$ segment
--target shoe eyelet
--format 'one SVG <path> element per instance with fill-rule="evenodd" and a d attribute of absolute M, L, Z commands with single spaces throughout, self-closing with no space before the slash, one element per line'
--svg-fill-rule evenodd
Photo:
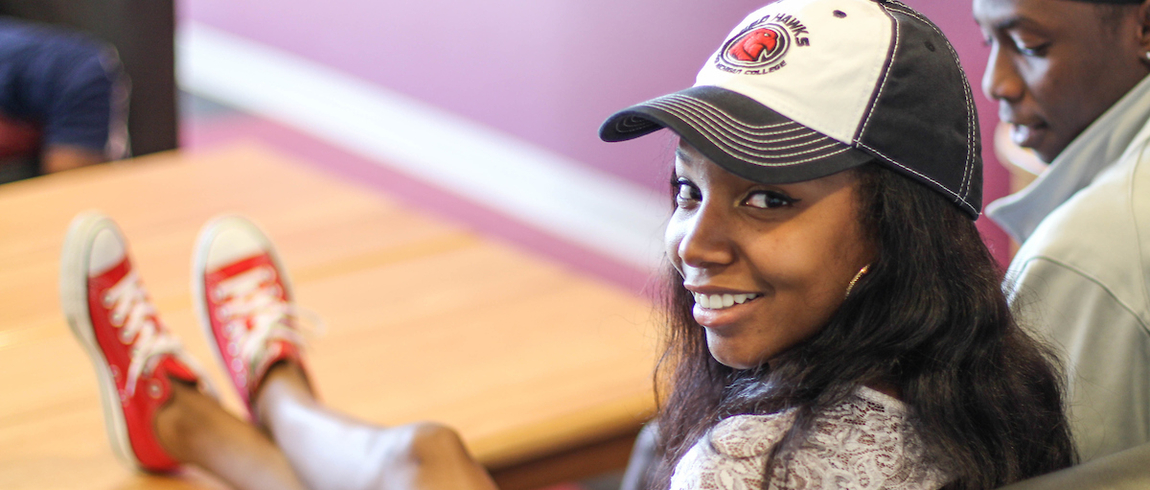
<path fill-rule="evenodd" d="M 122 326 L 125 319 L 125 315 L 118 311 L 116 311 L 111 314 L 110 320 L 113 326 L 118 327 Z"/>
<path fill-rule="evenodd" d="M 159 399 L 163 394 L 163 389 L 159 381 L 155 380 L 151 380 L 149 383 L 147 388 L 149 396 L 155 399 Z"/>
<path fill-rule="evenodd" d="M 106 308 L 110 308 L 114 305 L 115 299 L 112 295 L 111 291 L 106 291 L 102 296 L 101 301 L 102 305 Z"/>
<path fill-rule="evenodd" d="M 244 365 L 241 359 L 237 358 L 234 358 L 231 363 L 232 370 L 238 373 L 243 373 L 244 369 Z"/>

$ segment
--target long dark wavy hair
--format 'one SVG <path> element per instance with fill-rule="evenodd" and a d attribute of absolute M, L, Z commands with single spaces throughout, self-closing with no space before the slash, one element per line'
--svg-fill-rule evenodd
<path fill-rule="evenodd" d="M 847 400 L 860 384 L 890 387 L 908 407 L 912 426 L 925 449 L 925 457 L 953 477 L 948 489 L 988 489 L 1069 466 L 1077 460 L 1063 408 L 1062 375 L 1049 349 L 1018 326 L 1001 289 L 1001 272 L 971 220 L 943 196 L 883 166 L 872 163 L 851 171 L 858 173 L 859 222 L 877 247 L 877 259 L 821 331 L 756 369 L 738 370 L 722 365 L 709 354 L 704 331 L 691 316 L 693 301 L 676 272 L 669 267 L 666 346 L 656 383 L 664 394 L 658 419 L 661 459 L 650 478 L 654 488 L 666 488 L 675 464 L 703 434 L 725 416 L 796 409 L 796 422 L 768 457 L 768 467 L 802 444 L 818 414 Z"/>

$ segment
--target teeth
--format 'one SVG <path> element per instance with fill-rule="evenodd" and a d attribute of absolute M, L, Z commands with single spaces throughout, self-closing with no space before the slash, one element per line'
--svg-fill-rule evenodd
<path fill-rule="evenodd" d="M 756 294 L 719 294 L 709 295 L 693 293 L 696 304 L 706 309 L 722 309 L 730 307 L 736 304 L 741 304 L 759 296 Z"/>

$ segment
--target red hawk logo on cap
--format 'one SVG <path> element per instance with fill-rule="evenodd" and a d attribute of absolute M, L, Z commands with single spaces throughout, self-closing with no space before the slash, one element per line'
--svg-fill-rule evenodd
<path fill-rule="evenodd" d="M 791 43 L 791 38 L 785 26 L 765 18 L 765 19 L 752 25 L 729 39 L 724 43 L 715 60 L 717 68 L 733 73 L 756 74 L 768 73 L 786 64 L 783 60 Z"/>
<path fill-rule="evenodd" d="M 729 57 L 745 62 L 752 62 L 761 61 L 769 56 L 778 46 L 779 33 L 769 28 L 758 28 L 745 33 L 738 37 L 729 46 L 727 53 Z"/>

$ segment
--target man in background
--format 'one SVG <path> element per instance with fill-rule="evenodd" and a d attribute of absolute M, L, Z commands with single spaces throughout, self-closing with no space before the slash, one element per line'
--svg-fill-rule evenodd
<path fill-rule="evenodd" d="M 1031 186 L 989 205 L 986 212 L 1022 245 L 1007 274 L 1008 285 L 1015 288 L 1011 301 L 1025 325 L 1047 335 L 1063 355 L 1068 378 L 1071 425 L 1083 462 L 1150 441 L 1150 168 L 1150 81 L 1150 3 L 1130 0 L 973 0 L 974 15 L 992 49 L 982 86 L 985 94 L 998 102 L 1000 119 L 1010 124 L 1013 142 L 1032 150 L 1050 166 Z"/>
<path fill-rule="evenodd" d="M 114 48 L 79 34 L 0 16 L 0 183 L 92 164 L 126 156 L 127 140 L 127 83 Z"/>

